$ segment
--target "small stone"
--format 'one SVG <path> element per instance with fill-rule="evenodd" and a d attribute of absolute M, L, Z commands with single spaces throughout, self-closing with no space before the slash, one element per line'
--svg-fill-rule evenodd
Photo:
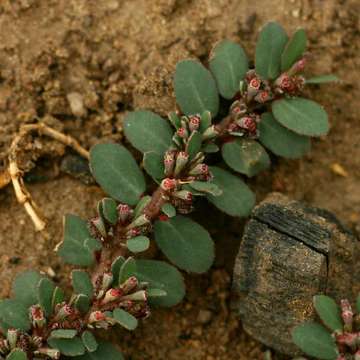
<path fill-rule="evenodd" d="M 198 314 L 197 320 L 199 324 L 204 324 L 204 325 L 209 323 L 212 319 L 213 315 L 211 311 L 207 310 L 205 310 L 201 309 Z"/>
<path fill-rule="evenodd" d="M 84 105 L 84 102 L 83 97 L 80 93 L 74 92 L 67 94 L 67 99 L 69 103 L 72 112 L 75 116 L 80 117 L 84 117 L 87 115 L 87 111 Z"/>

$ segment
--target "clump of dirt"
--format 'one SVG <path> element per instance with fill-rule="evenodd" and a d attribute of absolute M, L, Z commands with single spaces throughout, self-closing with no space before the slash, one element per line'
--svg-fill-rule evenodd
<path fill-rule="evenodd" d="M 175 64 L 181 58 L 196 57 L 205 61 L 215 41 L 226 38 L 240 42 L 251 57 L 254 53 L 255 40 L 260 26 L 270 20 L 277 20 L 290 32 L 302 25 L 308 30 L 310 49 L 313 55 L 311 71 L 317 74 L 336 73 L 342 80 L 341 84 L 315 87 L 307 94 L 324 105 L 329 114 L 332 128 L 328 137 L 314 141 L 312 152 L 300 161 L 277 161 L 271 170 L 249 182 L 261 200 L 270 190 L 281 191 L 297 199 L 304 199 L 314 205 L 326 208 L 355 230 L 360 220 L 360 124 L 357 118 L 359 110 L 359 21 L 360 5 L 357 0 L 272 0 L 245 1 L 231 0 L 48 0 L 3 0 L 0 6 L 0 172 L 6 167 L 9 146 L 20 125 L 41 119 L 77 138 L 86 149 L 98 142 L 122 140 L 122 121 L 127 111 L 137 108 L 147 108 L 164 115 L 175 106 L 172 94 L 172 76 Z M 130 359 L 261 359 L 262 347 L 243 333 L 238 317 L 229 310 L 231 265 L 241 237 L 242 222 L 219 215 L 213 210 L 214 221 L 202 218 L 202 224 L 210 228 L 217 242 L 217 260 L 213 272 L 199 277 L 186 277 L 188 292 L 186 300 L 173 310 L 159 310 L 133 334 L 119 333 L 120 344 Z M 37 160 L 37 167 L 44 170 L 45 176 L 30 177 L 29 189 L 49 220 L 50 239 L 46 240 L 34 232 L 31 222 L 15 199 L 11 187 L 0 191 L 0 264 L 1 296 L 9 294 L 11 281 L 18 272 L 30 267 L 46 271 L 50 266 L 56 273 L 56 279 L 65 284 L 69 270 L 54 254 L 53 248 L 62 238 L 62 214 L 72 212 L 88 218 L 93 214 L 95 204 L 102 194 L 96 186 L 89 186 L 69 177 L 59 170 L 60 161 L 65 152 L 64 147 L 44 138 L 36 138 L 26 147 L 21 166 L 26 169 L 32 168 Z"/>

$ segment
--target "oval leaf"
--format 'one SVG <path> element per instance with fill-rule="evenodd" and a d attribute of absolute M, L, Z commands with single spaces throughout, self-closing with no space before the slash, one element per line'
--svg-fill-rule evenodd
<path fill-rule="evenodd" d="M 52 306 L 53 302 L 53 294 L 55 290 L 55 286 L 53 282 L 47 278 L 43 278 L 39 283 L 38 288 L 38 301 L 40 305 L 44 311 L 46 316 L 48 317 L 52 314 L 53 308 Z"/>
<path fill-rule="evenodd" d="M 214 183 L 222 190 L 222 194 L 218 196 L 207 195 L 210 202 L 214 204 L 220 210 L 232 216 L 244 217 L 249 215 L 255 204 L 255 195 L 245 183 L 238 177 L 218 167 L 210 167 L 210 170 L 214 177 L 212 181 Z"/>
<path fill-rule="evenodd" d="M 93 175 L 104 191 L 114 198 L 131 205 L 135 205 L 138 201 L 141 195 L 145 190 L 145 182 L 144 177 L 134 158 L 126 148 L 117 144 L 112 144 L 99 144 L 93 147 L 90 152 L 90 164 Z"/>
<path fill-rule="evenodd" d="M 306 84 L 320 84 L 332 82 L 340 81 L 340 80 L 337 76 L 329 74 L 330 75 L 323 75 L 314 77 L 307 79 L 306 80 Z"/>
<path fill-rule="evenodd" d="M 48 341 L 49 345 L 54 348 L 59 350 L 63 355 L 68 356 L 76 356 L 83 355 L 85 352 L 85 348 L 80 338 L 76 337 L 75 338 L 69 339 L 65 339 L 49 338 Z"/>
<path fill-rule="evenodd" d="M 292 98 L 290 99 L 284 99 L 278 100 L 272 103 L 272 110 L 275 118 L 285 127 L 301 135 L 312 136 L 326 135 L 329 130 L 329 126 L 327 114 L 322 107 L 313 101 L 302 98 Z"/>
<path fill-rule="evenodd" d="M 26 354 L 23 350 L 16 348 L 14 348 L 6 358 L 6 360 L 26 360 L 28 359 Z"/>
<path fill-rule="evenodd" d="M 87 240 L 92 239 L 88 229 L 86 221 L 82 220 L 80 217 L 73 215 L 69 214 L 65 216 L 64 236 L 64 240 L 58 247 L 58 253 L 64 260 L 66 262 L 70 264 L 82 266 L 89 266 L 93 264 L 94 258 L 93 251 L 86 244 L 88 243 Z"/>
<path fill-rule="evenodd" d="M 173 133 L 172 129 L 168 122 L 156 114 L 150 111 L 135 111 L 129 113 L 124 120 L 124 133 L 129 142 L 137 149 L 142 152 L 146 152 L 153 151 L 162 154 L 171 146 Z"/>
<path fill-rule="evenodd" d="M 210 56 L 210 61 L 209 63 L 210 69 L 214 76 L 221 96 L 227 99 L 232 99 L 239 90 L 239 84 L 248 70 L 248 60 L 244 51 L 240 45 L 228 40 L 223 40 L 213 50 Z"/>
<path fill-rule="evenodd" d="M 301 58 L 306 49 L 307 38 L 306 33 L 304 29 L 298 29 L 293 35 L 286 46 L 283 53 L 281 57 L 281 71 L 285 71 L 291 68 L 294 63 Z"/>
<path fill-rule="evenodd" d="M 174 217 L 176 214 L 176 208 L 172 205 L 169 203 L 165 203 L 162 207 L 161 209 L 163 213 L 167 215 L 169 217 Z"/>
<path fill-rule="evenodd" d="M 199 192 L 202 192 L 213 195 L 214 196 L 218 196 L 222 194 L 222 190 L 213 182 L 201 181 L 194 181 L 190 183 L 189 182 L 189 186 L 195 190 Z"/>
<path fill-rule="evenodd" d="M 81 356 L 77 357 L 76 358 L 76 359 L 81 360 L 124 360 L 124 359 L 123 355 L 110 343 L 104 342 L 99 344 L 96 350 L 97 351 L 87 353 Z"/>
<path fill-rule="evenodd" d="M 192 60 L 186 60 L 179 62 L 176 66 L 174 84 L 176 100 L 182 111 L 185 115 L 198 114 L 202 114 L 205 110 L 209 110 L 214 118 L 217 114 L 219 107 L 219 97 L 215 81 L 210 72 L 199 62 Z"/>
<path fill-rule="evenodd" d="M 12 285 L 12 292 L 15 299 L 23 304 L 27 307 L 36 304 L 38 300 L 37 296 L 38 290 L 38 285 L 40 281 L 44 276 L 39 273 L 40 272 L 29 270 L 31 271 L 26 271 L 17 275 Z"/>
<path fill-rule="evenodd" d="M 150 241 L 148 237 L 144 236 L 138 236 L 127 240 L 127 244 L 126 242 L 127 247 L 131 252 L 136 253 L 145 251 L 149 248 L 150 244 Z"/>
<path fill-rule="evenodd" d="M 120 308 L 118 308 L 113 311 L 113 317 L 117 322 L 119 324 L 128 330 L 133 330 L 137 327 L 138 323 L 138 321 L 134 316 Z"/>
<path fill-rule="evenodd" d="M 81 336 L 83 343 L 85 347 L 88 352 L 93 352 L 97 350 L 98 346 L 98 344 L 95 337 L 94 336 L 91 332 L 86 330 L 83 333 Z"/>
<path fill-rule="evenodd" d="M 143 163 L 145 171 L 156 181 L 158 181 L 164 178 L 164 167 L 163 156 L 159 155 L 158 153 L 152 152 L 146 152 L 144 155 L 143 159 Z"/>
<path fill-rule="evenodd" d="M 200 225 L 188 218 L 179 215 L 164 221 L 156 221 L 154 227 L 155 235 L 155 239 L 159 247 L 172 262 L 182 269 L 197 273 L 202 273 L 207 271 L 213 263 L 214 255 L 214 244 L 208 232 Z"/>
<path fill-rule="evenodd" d="M 101 201 L 102 207 L 102 211 L 103 215 L 108 222 L 114 225 L 116 223 L 118 219 L 117 204 L 115 200 L 110 198 L 105 198 Z"/>
<path fill-rule="evenodd" d="M 77 331 L 73 329 L 61 329 L 57 330 L 53 330 L 50 335 L 51 338 L 64 339 L 71 339 L 75 337 L 77 333 Z"/>
<path fill-rule="evenodd" d="M 260 75 L 264 79 L 275 79 L 280 75 L 281 61 L 281 56 L 288 39 L 288 38 L 283 28 L 275 22 L 270 22 L 264 26 L 260 33 L 256 46 L 255 63 L 255 67 L 256 73 Z"/>
<path fill-rule="evenodd" d="M 148 283 L 148 289 L 160 289 L 165 291 L 167 295 L 155 299 L 151 298 L 149 302 L 154 305 L 169 307 L 176 305 L 182 300 L 185 294 L 185 287 L 183 278 L 179 271 L 174 267 L 162 261 L 152 260 L 136 260 L 136 267 L 133 271 L 129 273 L 129 276 L 135 276 L 139 281 Z"/>
<path fill-rule="evenodd" d="M 264 113 L 261 117 L 261 121 L 258 128 L 260 133 L 259 139 L 262 144 L 276 155 L 288 158 L 298 158 L 306 154 L 310 149 L 311 145 L 309 137 L 299 135 L 287 129 L 281 125 L 274 118 L 271 113 Z"/>
<path fill-rule="evenodd" d="M 25 332 L 29 330 L 31 326 L 30 324 L 29 317 L 28 308 L 18 301 L 14 300 L 6 299 L 0 302 L 0 320 L 1 328 L 6 332 L 9 328 L 13 328 L 21 330 Z"/>
<path fill-rule="evenodd" d="M 93 297 L 93 286 L 89 275 L 86 271 L 78 270 L 73 270 L 71 275 L 72 279 L 72 285 L 75 292 L 75 293 L 79 294 L 83 294 L 91 298 Z"/>
<path fill-rule="evenodd" d="M 330 334 L 322 325 L 315 323 L 306 323 L 301 325 L 300 325 L 295 328 L 292 335 L 294 343 L 305 353 L 310 356 L 320 359 L 329 360 L 333 360 L 337 359 L 338 353 L 336 345 L 333 339 Z"/>
<path fill-rule="evenodd" d="M 313 302 L 317 313 L 324 324 L 326 326 L 333 331 L 340 330 L 342 331 L 343 327 L 343 324 L 340 309 L 336 303 L 333 299 L 327 296 L 323 295 L 314 296 Z"/>
<path fill-rule="evenodd" d="M 270 164 L 270 159 L 266 151 L 257 141 L 245 139 L 238 139 L 224 144 L 222 148 L 222 155 L 224 160 L 227 164 L 229 166 L 236 171 L 251 177 L 268 168 Z"/>

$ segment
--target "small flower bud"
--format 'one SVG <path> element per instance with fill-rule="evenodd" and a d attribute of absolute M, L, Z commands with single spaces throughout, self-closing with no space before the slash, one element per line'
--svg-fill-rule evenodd
<path fill-rule="evenodd" d="M 39 305 L 35 305 L 30 307 L 30 316 L 33 326 L 37 328 L 42 328 L 46 323 L 46 321 L 44 313 L 42 309 Z"/>
<path fill-rule="evenodd" d="M 59 310 L 56 316 L 56 320 L 62 320 L 74 314 L 74 310 L 73 309 L 70 305 L 66 304 L 59 309 Z"/>
<path fill-rule="evenodd" d="M 164 172 L 166 176 L 168 176 L 172 175 L 174 169 L 175 163 L 175 155 L 174 151 L 166 151 L 164 157 Z"/>
<path fill-rule="evenodd" d="M 110 289 L 106 292 L 104 297 L 102 301 L 102 304 L 106 304 L 110 302 L 114 301 L 118 299 L 123 295 L 123 291 L 119 290 L 121 289 L 117 289 L 111 288 L 113 289 Z"/>
<path fill-rule="evenodd" d="M 117 208 L 120 220 L 123 223 L 127 221 L 131 213 L 131 209 L 132 210 L 129 205 L 125 204 L 119 204 Z"/>
<path fill-rule="evenodd" d="M 163 190 L 168 191 L 172 190 L 176 187 L 177 183 L 176 179 L 166 178 L 163 181 L 162 179 L 161 185 L 160 185 Z"/>
<path fill-rule="evenodd" d="M 16 329 L 8 329 L 7 334 L 7 341 L 10 348 L 10 349 L 14 349 L 16 346 L 18 339 L 18 330 Z"/>
<path fill-rule="evenodd" d="M 247 130 L 251 132 L 255 132 L 257 127 L 256 122 L 253 117 L 247 116 L 246 117 L 242 117 L 242 118 L 236 121 L 237 125 L 241 128 Z"/>
<path fill-rule="evenodd" d="M 192 169 L 190 170 L 189 174 L 192 175 L 196 176 L 197 175 L 204 175 L 209 173 L 209 169 L 207 165 L 203 163 L 197 165 Z"/>
<path fill-rule="evenodd" d="M 307 61 L 305 57 L 299 60 L 291 67 L 290 72 L 293 73 L 302 72 L 304 69 L 306 65 Z"/>
<path fill-rule="evenodd" d="M 48 348 L 40 348 L 33 353 L 36 355 L 44 355 L 52 359 L 56 360 L 60 359 L 60 351 L 56 349 Z"/>
<path fill-rule="evenodd" d="M 352 308 L 348 300 L 344 299 L 340 301 L 340 304 L 342 313 L 341 314 L 344 324 L 345 330 L 347 331 L 351 331 L 352 329 L 353 318 L 354 314 L 352 310 Z"/>
<path fill-rule="evenodd" d="M 340 334 L 336 336 L 336 340 L 338 344 L 345 345 L 352 347 L 352 346 L 356 345 L 358 335 L 355 333 L 343 333 L 345 334 Z"/>
<path fill-rule="evenodd" d="M 354 360 L 360 360 L 360 350 L 357 350 L 357 351 L 354 356 Z"/>
<path fill-rule="evenodd" d="M 111 285 L 113 281 L 113 274 L 111 272 L 107 272 L 103 274 L 101 284 L 101 288 L 100 290 L 104 291 L 108 290 Z"/>
<path fill-rule="evenodd" d="M 230 123 L 227 129 L 229 132 L 236 132 L 238 130 L 238 126 L 235 122 L 231 122 L 233 123 Z"/>
<path fill-rule="evenodd" d="M 189 154 L 183 151 L 180 151 L 177 156 L 176 160 L 175 171 L 175 176 L 177 176 L 183 169 L 186 165 L 189 159 Z"/>
<path fill-rule="evenodd" d="M 124 294 L 127 294 L 132 291 L 136 289 L 137 288 L 139 283 L 137 278 L 134 276 L 130 276 L 120 287 L 121 289 Z"/>
<path fill-rule="evenodd" d="M 252 78 L 249 82 L 248 87 L 255 90 L 259 90 L 261 86 L 261 80 L 259 78 L 256 77 Z"/>
<path fill-rule="evenodd" d="M 187 139 L 189 135 L 188 130 L 184 127 L 182 127 L 178 129 L 176 133 L 179 137 L 183 139 Z"/>
<path fill-rule="evenodd" d="M 90 220 L 90 223 L 92 227 L 100 237 L 104 238 L 107 234 L 106 228 L 104 222 L 101 217 L 97 217 Z"/>
<path fill-rule="evenodd" d="M 141 290 L 134 293 L 125 296 L 124 295 L 122 299 L 125 300 L 142 301 L 147 301 L 147 295 L 145 290 Z"/>
<path fill-rule="evenodd" d="M 261 91 L 256 95 L 254 99 L 256 99 L 254 100 L 260 103 L 264 103 L 269 100 L 270 100 L 271 97 L 268 91 L 262 90 L 264 91 Z"/>
<path fill-rule="evenodd" d="M 126 239 L 130 239 L 134 237 L 139 236 L 142 232 L 140 228 L 132 228 L 128 230 L 125 235 Z"/>
<path fill-rule="evenodd" d="M 91 313 L 90 313 L 88 322 L 91 324 L 92 323 L 100 322 L 101 321 L 105 321 L 106 319 L 106 317 L 104 313 L 100 311 L 95 311 Z"/>
<path fill-rule="evenodd" d="M 200 125 L 201 117 L 198 115 L 193 115 L 189 116 L 189 129 L 191 132 L 197 130 L 199 130 L 198 129 Z"/>
<path fill-rule="evenodd" d="M 185 190 L 181 190 L 173 193 L 173 197 L 174 196 L 180 199 L 187 201 L 192 201 L 192 193 L 189 191 Z"/>
<path fill-rule="evenodd" d="M 203 140 L 208 140 L 213 138 L 217 136 L 218 136 L 219 133 L 215 126 L 216 125 L 213 125 L 206 129 L 202 135 Z"/>
<path fill-rule="evenodd" d="M 142 214 L 132 221 L 127 227 L 127 229 L 130 229 L 142 226 L 150 222 L 150 221 L 149 217 L 145 214 Z"/>

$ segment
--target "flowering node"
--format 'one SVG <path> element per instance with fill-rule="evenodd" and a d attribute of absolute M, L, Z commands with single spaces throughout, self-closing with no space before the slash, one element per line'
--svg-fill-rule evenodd
<path fill-rule="evenodd" d="M 70 305 L 66 304 L 59 309 L 59 310 L 56 316 L 56 320 L 63 320 L 68 317 L 74 314 L 74 310 Z"/>
<path fill-rule="evenodd" d="M 351 331 L 352 329 L 353 318 L 354 314 L 351 306 L 348 300 L 344 299 L 340 301 L 341 310 L 341 314 L 344 324 L 345 330 L 347 331 Z"/>
<path fill-rule="evenodd" d="M 202 135 L 203 140 L 209 140 L 219 135 L 219 134 L 218 130 L 217 130 L 215 125 L 213 125 L 206 129 Z"/>
<path fill-rule="evenodd" d="M 188 174 L 196 176 L 199 175 L 205 175 L 209 173 L 209 169 L 207 165 L 203 163 L 199 164 L 198 164 L 188 172 L 190 173 Z"/>
<path fill-rule="evenodd" d="M 130 239 L 134 237 L 139 236 L 142 232 L 140 228 L 136 227 L 137 228 L 132 228 L 127 231 L 125 235 L 126 239 Z"/>
<path fill-rule="evenodd" d="M 248 131 L 252 133 L 256 132 L 257 126 L 256 122 L 254 118 L 250 116 L 245 116 L 247 117 L 243 117 L 237 120 L 236 123 L 239 127 Z"/>
<path fill-rule="evenodd" d="M 119 289 L 111 288 L 113 289 L 110 289 L 106 292 L 104 297 L 102 301 L 103 304 L 106 304 L 110 302 L 114 301 L 118 299 L 123 295 L 123 291 Z"/>
<path fill-rule="evenodd" d="M 201 121 L 201 117 L 197 114 L 198 115 L 193 115 L 189 116 L 189 129 L 191 132 L 194 131 L 198 130 Z"/>
<path fill-rule="evenodd" d="M 50 348 L 40 348 L 33 353 L 36 355 L 44 355 L 52 359 L 56 360 L 60 359 L 60 355 L 61 355 L 59 350 Z"/>
<path fill-rule="evenodd" d="M 173 193 L 173 196 L 186 201 L 191 202 L 192 200 L 192 193 L 189 191 L 185 190 L 181 190 Z"/>
<path fill-rule="evenodd" d="M 121 289 L 124 294 L 127 294 L 137 288 L 139 284 L 138 280 L 135 276 L 131 276 L 122 284 L 121 285 Z"/>
<path fill-rule="evenodd" d="M 189 135 L 189 134 L 186 128 L 184 127 L 182 127 L 177 130 L 177 135 L 182 139 L 187 139 Z"/>
<path fill-rule="evenodd" d="M 160 185 L 162 189 L 166 191 L 170 191 L 174 189 L 176 187 L 177 183 L 176 179 L 166 178 L 163 181 L 162 179 L 161 185 Z"/>
<path fill-rule="evenodd" d="M 271 98 L 269 91 L 263 90 L 256 95 L 254 99 L 258 102 L 261 103 L 265 103 L 265 102 L 270 100 Z"/>
<path fill-rule="evenodd" d="M 166 151 L 164 155 L 164 173 L 167 177 L 168 176 L 172 175 L 174 169 L 175 163 L 175 152 L 173 151 Z"/>
<path fill-rule="evenodd" d="M 176 161 L 175 170 L 174 172 L 176 177 L 182 171 L 188 162 L 189 158 L 189 154 L 183 151 L 180 151 L 177 156 Z"/>
<path fill-rule="evenodd" d="M 127 226 L 127 229 L 131 229 L 139 227 L 144 225 L 150 222 L 150 221 L 149 217 L 145 214 L 143 214 L 139 216 L 134 220 Z"/>
<path fill-rule="evenodd" d="M 259 78 L 255 77 L 254 77 L 249 81 L 248 88 L 256 90 L 259 90 L 261 86 L 261 80 Z"/>
<path fill-rule="evenodd" d="M 8 329 L 7 334 L 7 338 L 8 346 L 11 348 L 9 349 L 14 349 L 16 346 L 18 340 L 18 336 L 19 334 L 17 329 L 16 329 L 10 328 L 12 329 Z"/>
<path fill-rule="evenodd" d="M 91 324 L 94 323 L 107 320 L 106 319 L 106 317 L 104 313 L 100 311 L 92 311 L 94 312 L 90 313 L 88 322 Z"/>
<path fill-rule="evenodd" d="M 141 290 L 134 293 L 125 296 L 124 295 L 122 299 L 126 300 L 141 301 L 147 301 L 147 295 L 145 290 Z"/>
<path fill-rule="evenodd" d="M 125 204 L 119 204 L 117 208 L 120 220 L 122 223 L 126 222 L 131 214 L 132 210 L 129 205 Z"/>
<path fill-rule="evenodd" d="M 46 319 L 44 313 L 42 309 L 39 305 L 35 305 L 30 307 L 30 316 L 33 326 L 37 328 L 42 328 L 46 323 Z"/>

